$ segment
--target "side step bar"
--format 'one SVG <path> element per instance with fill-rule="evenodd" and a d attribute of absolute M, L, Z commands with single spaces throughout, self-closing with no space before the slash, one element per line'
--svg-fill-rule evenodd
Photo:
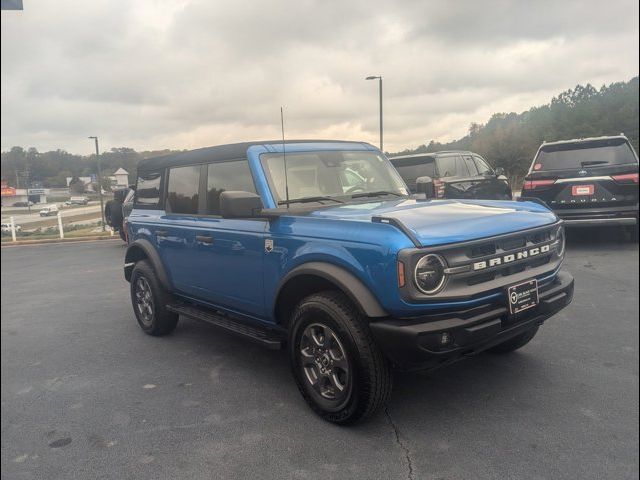
<path fill-rule="evenodd" d="M 167 309 L 175 313 L 191 318 L 203 321 L 221 328 L 229 332 L 245 337 L 270 349 L 278 350 L 283 347 L 285 340 L 285 335 L 277 330 L 253 326 L 218 311 L 211 311 L 185 304 L 168 304 Z"/>

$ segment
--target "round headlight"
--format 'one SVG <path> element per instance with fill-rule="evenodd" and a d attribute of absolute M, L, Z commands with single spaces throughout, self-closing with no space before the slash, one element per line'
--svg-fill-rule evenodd
<path fill-rule="evenodd" d="M 436 294 L 444 285 L 446 278 L 445 269 L 446 267 L 444 259 L 440 256 L 435 254 L 429 254 L 422 257 L 418 262 L 415 269 L 415 283 L 419 290 L 428 295 Z"/>
<path fill-rule="evenodd" d="M 557 250 L 557 254 L 559 257 L 563 257 L 565 250 L 566 239 L 564 227 L 560 226 L 556 234 L 556 238 L 557 244 L 556 248 Z"/>

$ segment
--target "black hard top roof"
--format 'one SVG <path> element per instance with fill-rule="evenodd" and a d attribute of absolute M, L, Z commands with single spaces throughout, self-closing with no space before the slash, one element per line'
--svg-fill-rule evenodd
<path fill-rule="evenodd" d="M 432 157 L 433 158 L 440 156 L 443 156 L 457 154 L 478 155 L 471 151 L 461 150 L 445 150 L 447 151 L 428 152 L 413 154 L 409 154 L 390 157 L 389 159 L 392 163 L 396 161 L 403 160 L 416 159 Z"/>
<path fill-rule="evenodd" d="M 159 170 L 170 166 L 185 165 L 226 161 L 234 159 L 246 159 L 247 149 L 253 146 L 259 145 L 282 144 L 282 140 L 271 140 L 267 141 L 246 142 L 207 147 L 193 150 L 174 153 L 140 160 L 137 166 L 138 171 L 144 171 Z M 360 143 L 352 141 L 326 140 L 317 140 L 286 140 L 285 144 L 310 143 Z"/>

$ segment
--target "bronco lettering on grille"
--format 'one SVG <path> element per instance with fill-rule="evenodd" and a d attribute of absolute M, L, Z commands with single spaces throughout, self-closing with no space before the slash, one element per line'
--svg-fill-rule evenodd
<path fill-rule="evenodd" d="M 482 261 L 473 263 L 473 270 L 476 271 L 498 266 L 516 261 L 543 254 L 549 252 L 551 246 L 548 244 L 542 246 L 520 251 L 515 253 L 497 257 Z"/>

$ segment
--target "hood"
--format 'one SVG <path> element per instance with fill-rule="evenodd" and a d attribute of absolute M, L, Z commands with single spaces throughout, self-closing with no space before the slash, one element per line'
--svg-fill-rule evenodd
<path fill-rule="evenodd" d="M 371 222 L 373 217 L 383 217 L 396 219 L 406 226 L 423 246 L 429 246 L 460 242 L 515 232 L 551 224 L 557 221 L 555 214 L 542 205 L 532 202 L 465 200 L 439 200 L 423 201 L 411 199 L 389 201 L 381 201 L 358 204 L 342 205 L 314 211 L 309 215 L 312 217 Z"/>

